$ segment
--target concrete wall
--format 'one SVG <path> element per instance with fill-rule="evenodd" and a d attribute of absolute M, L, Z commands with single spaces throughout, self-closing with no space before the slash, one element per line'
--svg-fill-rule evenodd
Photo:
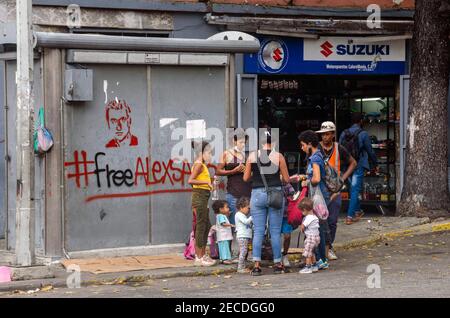
<path fill-rule="evenodd" d="M 70 103 L 65 105 L 65 209 L 65 246 L 68 252 L 94 249 L 184 242 L 190 231 L 192 218 L 190 194 L 190 187 L 187 182 L 191 167 L 184 163 L 170 160 L 172 147 L 179 143 L 179 139 L 172 140 L 172 134 L 177 127 L 186 127 L 186 121 L 203 119 L 208 127 L 216 127 L 224 131 L 226 114 L 226 67 L 182 66 L 108 65 L 83 65 L 92 69 L 94 74 L 94 101 Z M 129 124 L 123 130 L 131 133 L 133 142 L 128 142 L 117 147 L 109 142 L 115 137 L 113 121 L 108 128 L 107 116 L 111 117 L 112 111 L 106 112 L 106 105 L 115 102 L 129 105 Z M 183 157 L 191 162 L 191 158 Z"/>
<path fill-rule="evenodd" d="M 370 0 L 292 0 L 224 0 L 213 0 L 209 2 L 215 3 L 232 4 L 239 4 L 269 6 L 294 6 L 317 7 L 331 7 L 340 8 L 338 7 L 346 8 L 357 7 L 355 8 L 366 7 L 371 4 L 375 3 L 384 8 L 414 8 L 414 0 L 406 0 L 400 1 L 400 5 L 396 5 L 393 0 L 380 0 L 376 1 Z"/>

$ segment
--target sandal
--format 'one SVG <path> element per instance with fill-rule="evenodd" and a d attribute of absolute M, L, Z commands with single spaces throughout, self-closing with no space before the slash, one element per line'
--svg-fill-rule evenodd
<path fill-rule="evenodd" d="M 282 274 L 286 272 L 284 265 L 281 263 L 277 263 L 279 264 L 274 265 L 274 274 Z"/>
<path fill-rule="evenodd" d="M 254 276 L 260 276 L 262 275 L 262 271 L 261 268 L 257 267 L 254 267 L 251 272 L 251 275 Z"/>
<path fill-rule="evenodd" d="M 231 265 L 234 263 L 230 260 L 223 260 L 222 262 L 221 260 L 221 264 L 227 265 Z"/>
<path fill-rule="evenodd" d="M 346 225 L 350 225 L 354 223 L 354 222 L 353 218 L 349 217 L 347 217 L 345 221 L 345 222 Z"/>

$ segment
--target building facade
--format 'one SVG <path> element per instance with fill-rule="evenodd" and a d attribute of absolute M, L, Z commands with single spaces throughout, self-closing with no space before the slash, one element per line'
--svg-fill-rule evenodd
<path fill-rule="evenodd" d="M 34 0 L 33 5 L 33 28 L 37 35 L 34 69 L 34 90 L 35 112 L 44 107 L 45 124 L 53 134 L 55 145 L 48 154 L 35 157 L 35 238 L 36 254 L 43 258 L 54 257 L 95 255 L 98 250 L 111 250 L 112 255 L 138 247 L 157 250 L 180 249 L 187 238 L 191 224 L 190 191 L 187 181 L 190 171 L 190 161 L 174 161 L 171 151 L 178 145 L 174 135 L 180 127 L 193 137 L 199 137 L 209 128 L 243 127 L 247 128 L 267 125 L 280 128 L 280 150 L 288 155 L 290 169 L 294 174 L 303 161 L 297 146 L 291 139 L 295 130 L 318 128 L 321 121 L 336 120 L 339 132 L 348 126 L 350 112 L 361 110 L 369 114 L 370 133 L 378 139 L 373 141 L 386 165 L 382 176 L 367 187 L 367 201 L 382 213 L 394 208 L 401 185 L 402 142 L 405 128 L 411 36 L 414 1 L 378 1 L 382 21 L 380 26 L 367 21 L 379 8 L 367 9 L 373 1 L 336 0 L 258 1 L 223 0 L 203 2 L 195 1 L 94 1 Z M 5 158 L 0 167 L 0 230 L 4 235 L 5 249 L 14 253 L 15 243 L 16 184 L 15 167 L 15 0 L 0 3 L 0 49 L 0 97 L 6 107 L 0 118 L 0 158 Z M 242 31 L 252 37 L 231 48 L 223 38 L 212 38 L 220 32 Z M 249 43 L 253 37 L 259 40 L 257 47 Z M 97 34 L 95 40 L 89 42 L 88 34 Z M 185 44 L 181 39 L 191 39 Z"/>

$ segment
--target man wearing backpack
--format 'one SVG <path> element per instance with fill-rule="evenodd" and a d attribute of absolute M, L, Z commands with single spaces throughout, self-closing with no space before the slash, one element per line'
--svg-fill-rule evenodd
<path fill-rule="evenodd" d="M 325 165 L 328 165 L 337 172 L 336 176 L 341 178 L 343 182 L 348 179 L 356 168 L 357 164 L 356 160 L 348 153 L 347 149 L 338 143 L 335 142 L 336 134 L 336 125 L 332 122 L 328 121 L 322 123 L 321 128 L 317 133 L 321 136 L 321 141 L 319 147 L 324 157 Z M 328 254 L 328 258 L 335 261 L 337 257 L 332 247 L 336 234 L 338 217 L 341 209 L 342 201 L 339 186 L 334 186 L 333 189 L 329 188 L 330 192 L 334 192 L 331 196 L 328 206 L 329 213 L 328 222 L 330 233 L 329 242 L 327 242 Z"/>
<path fill-rule="evenodd" d="M 360 207 L 359 194 L 362 188 L 365 170 L 370 170 L 369 159 L 375 167 L 377 164 L 377 159 L 372 147 L 368 133 L 362 129 L 363 119 L 363 115 L 360 113 L 352 113 L 352 126 L 341 134 L 339 141 L 349 152 L 354 157 L 357 162 L 357 166 L 356 169 L 351 177 L 350 201 L 347 213 L 346 224 L 349 225 L 360 220 L 363 214 Z"/>

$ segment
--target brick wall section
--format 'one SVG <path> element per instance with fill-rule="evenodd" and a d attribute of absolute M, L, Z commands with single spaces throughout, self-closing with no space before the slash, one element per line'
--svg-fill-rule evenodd
<path fill-rule="evenodd" d="M 393 0 L 211 0 L 212 3 L 231 4 L 265 5 L 268 6 L 294 6 L 317 7 L 344 8 L 365 8 L 371 4 L 378 4 L 380 7 L 394 9 L 394 8 L 413 9 L 414 7 L 414 0 L 404 0 L 400 5 L 396 5 Z"/>

